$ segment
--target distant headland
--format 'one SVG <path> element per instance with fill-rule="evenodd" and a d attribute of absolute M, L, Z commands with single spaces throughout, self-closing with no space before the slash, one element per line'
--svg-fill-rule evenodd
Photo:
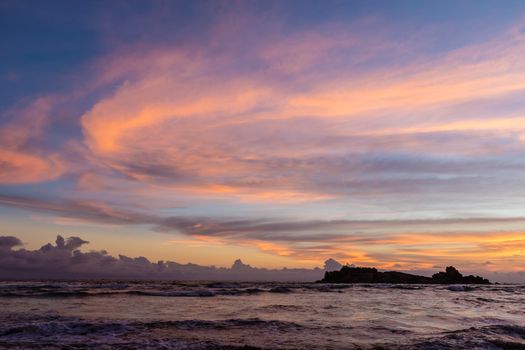
<path fill-rule="evenodd" d="M 482 277 L 473 275 L 463 276 L 454 266 L 447 266 L 445 272 L 440 272 L 435 274 L 431 277 L 429 277 L 394 271 L 379 272 L 376 268 L 343 266 L 339 271 L 326 271 L 324 278 L 319 282 L 328 283 L 381 283 L 404 284 L 491 284 L 489 280 Z"/>

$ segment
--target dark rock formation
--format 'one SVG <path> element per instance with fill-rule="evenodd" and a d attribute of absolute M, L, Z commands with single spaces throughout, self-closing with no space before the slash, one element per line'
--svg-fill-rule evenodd
<path fill-rule="evenodd" d="M 479 276 L 470 275 L 468 276 L 463 276 L 457 269 L 452 266 L 447 266 L 445 272 L 441 272 L 437 273 L 432 276 L 433 283 L 444 284 L 454 284 L 458 283 L 469 284 L 490 284 L 490 281 Z"/>
<path fill-rule="evenodd" d="M 382 283 L 405 284 L 490 284 L 489 280 L 483 278 L 479 276 L 464 276 L 455 268 L 451 266 L 447 267 L 445 272 L 439 272 L 430 277 L 416 275 L 394 271 L 380 272 L 375 268 L 343 266 L 339 271 L 326 271 L 324 278 L 319 282 L 330 283 Z"/>

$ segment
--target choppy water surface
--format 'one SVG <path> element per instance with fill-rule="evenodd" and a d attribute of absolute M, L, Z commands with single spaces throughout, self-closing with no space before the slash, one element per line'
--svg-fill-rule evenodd
<path fill-rule="evenodd" d="M 336 285 L 320 284 L 131 282 L 122 283 L 91 281 L 87 282 L 0 282 L 0 349 L 235 349 L 239 348 L 290 349 L 525 349 L 525 286 L 469 286 Z"/>

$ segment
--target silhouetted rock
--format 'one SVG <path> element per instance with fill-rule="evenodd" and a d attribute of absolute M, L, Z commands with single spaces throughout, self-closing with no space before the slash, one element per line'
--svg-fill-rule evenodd
<path fill-rule="evenodd" d="M 416 275 L 395 271 L 379 272 L 376 268 L 343 266 L 339 271 L 329 271 L 325 272 L 325 276 L 321 282 L 330 283 L 382 283 L 405 284 L 490 284 L 489 280 L 483 278 L 479 276 L 464 276 L 455 268 L 451 266 L 447 267 L 445 272 L 439 272 L 430 277 Z"/>
<path fill-rule="evenodd" d="M 448 266 L 445 272 L 440 272 L 433 275 L 432 278 L 435 282 L 433 283 L 446 284 L 454 284 L 458 283 L 473 284 L 490 284 L 489 280 L 478 276 L 468 275 L 470 276 L 463 276 L 457 269 L 452 266 Z"/>

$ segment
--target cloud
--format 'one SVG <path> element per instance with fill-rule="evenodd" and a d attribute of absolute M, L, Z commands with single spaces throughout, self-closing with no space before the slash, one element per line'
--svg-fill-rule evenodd
<path fill-rule="evenodd" d="M 461 265 L 468 271 L 482 268 L 491 271 L 513 271 L 525 268 L 525 241 L 522 237 L 525 217 L 486 217 L 404 220 L 324 220 L 289 221 L 275 218 L 263 218 L 243 219 L 194 216 L 159 216 L 144 212 L 116 209 L 105 203 L 73 201 L 61 202 L 9 196 L 0 196 L 0 203 L 55 215 L 64 218 L 118 225 L 145 225 L 154 230 L 168 234 L 184 234 L 189 238 L 181 241 L 174 240 L 173 244 L 197 245 L 208 244 L 253 247 L 270 254 L 316 263 L 332 258 L 347 262 L 382 268 L 394 268 L 396 264 L 409 268 L 430 269 L 434 266 Z M 57 246 L 75 250 L 86 242 L 75 237 L 67 241 L 57 240 Z M 492 261 L 490 265 L 484 264 L 488 260 Z M 507 230 L 500 230 L 505 225 Z"/>
<path fill-rule="evenodd" d="M 97 279 L 101 278 L 132 279 L 199 280 L 240 280 L 251 281 L 255 280 L 278 281 L 314 281 L 323 277 L 324 270 L 319 268 L 309 269 L 265 269 L 255 268 L 236 260 L 231 268 L 219 268 L 189 264 L 181 264 L 170 261 L 159 261 L 154 263 L 143 257 L 132 258 L 122 255 L 117 258 L 110 256 L 104 251 L 81 252 L 79 248 L 88 242 L 78 237 L 70 237 L 65 239 L 58 234 L 55 245 L 49 243 L 36 250 L 29 250 L 23 249 L 13 250 L 12 248 L 21 243 L 16 237 L 8 236 L 0 236 L 0 248 L 3 252 L 0 256 L 0 278 L 7 279 L 33 279 L 37 278 L 72 279 Z M 332 261 L 329 266 L 336 266 L 338 262 Z"/>
<path fill-rule="evenodd" d="M 174 45 L 133 43 L 99 59 L 88 82 L 80 86 L 85 91 L 72 94 L 90 96 L 87 110 L 75 123 L 80 123 L 83 138 L 73 140 L 82 147 L 82 156 L 64 158 L 35 151 L 24 152 L 9 146 L 0 147 L 0 154 L 5 162 L 3 179 L 5 183 L 46 181 L 66 172 L 78 180 L 79 188 L 89 192 L 96 186 L 107 191 L 118 177 L 126 178 L 129 192 L 149 192 L 159 185 L 188 197 L 238 199 L 247 202 L 311 202 L 370 195 L 391 197 L 407 191 L 424 194 L 446 191 L 454 193 L 461 187 L 468 194 L 477 194 L 481 189 L 501 187 L 510 192 L 514 186 L 503 186 L 523 164 L 515 155 L 522 151 L 525 128 L 521 109 L 503 113 L 493 107 L 473 111 L 467 104 L 491 104 L 519 93 L 525 87 L 519 83 L 525 69 L 519 58 L 525 47 L 523 35 L 514 30 L 506 31 L 490 41 L 469 45 L 421 59 L 418 50 L 421 44 L 415 38 L 394 41 L 372 21 L 324 24 L 284 35 L 279 29 L 260 34 L 252 25 L 253 20 L 261 25 L 254 14 L 247 10 L 233 25 L 224 23 L 227 14 L 218 17 L 205 32 L 210 45 L 200 45 L 190 40 Z M 49 114 L 49 99 L 38 99 L 16 126 L 6 126 L 6 135 L 19 135 L 17 144 L 26 143 L 32 124 L 42 133 L 42 122 L 34 122 L 37 115 Z M 254 39 L 249 46 L 244 45 L 246 36 Z M 378 59 L 382 64 L 366 65 Z"/>
<path fill-rule="evenodd" d="M 249 202 L 311 202 L 374 194 L 390 197 L 409 191 L 415 194 L 457 192 L 460 187 L 466 194 L 477 195 L 483 189 L 501 187 L 491 195 L 501 199 L 513 185 L 504 186 L 524 164 L 513 155 L 522 151 L 525 125 L 520 113 L 501 114 L 493 109 L 481 115 L 463 112 L 467 104 L 506 98 L 525 89 L 519 77 L 525 75 L 525 66 L 518 58 L 525 49 L 525 36 L 510 30 L 492 41 L 463 47 L 422 61 L 416 58 L 418 44 L 411 42 L 388 44 L 386 34 L 373 34 L 369 41 L 353 34 L 350 27 L 341 25 L 338 32 L 326 26 L 284 37 L 276 33 L 260 38 L 247 48 L 243 44 L 241 28 L 225 29 L 229 40 L 228 50 L 192 45 L 154 47 L 141 53 L 125 51 L 110 57 L 99 80 L 118 84 L 113 94 L 100 98 L 81 118 L 85 144 L 98 160 L 120 174 L 145 186 L 162 186 L 188 196 L 234 198 Z M 411 53 L 405 62 L 397 62 L 395 58 L 381 66 L 359 65 L 369 59 L 382 57 L 396 45 Z M 339 70 L 334 74 L 323 50 L 328 50 Z M 209 41 L 219 43 L 224 32 L 218 31 Z M 358 52 L 367 52 L 368 58 L 358 58 Z"/>
<path fill-rule="evenodd" d="M 7 279 L 96 279 L 107 278 L 111 279 L 184 280 L 237 280 L 252 281 L 256 280 L 275 281 L 313 281 L 321 279 L 325 270 L 338 270 L 342 265 L 331 257 L 324 262 L 324 268 L 302 269 L 274 269 L 256 268 L 244 263 L 240 260 L 234 261 L 231 268 L 220 268 L 190 264 L 182 264 L 171 261 L 164 261 L 152 262 L 143 257 L 129 257 L 122 255 L 115 257 L 108 255 L 106 251 L 95 251 L 83 252 L 78 249 L 89 242 L 77 237 L 70 237 L 66 239 L 59 235 L 56 240 L 55 245 L 49 243 L 36 250 L 12 249 L 21 243 L 16 237 L 8 236 L 0 236 L 0 248 L 3 252 L 0 256 L 0 278 Z M 486 264 L 479 264 L 476 269 L 464 263 L 465 270 L 481 272 L 497 281 L 516 282 L 524 281 L 521 270 L 505 272 L 485 270 Z M 410 265 L 410 261 L 403 261 L 399 263 L 392 263 L 382 268 L 387 270 L 398 269 L 430 275 L 437 266 L 430 266 L 417 269 Z"/>
<path fill-rule="evenodd" d="M 340 263 L 333 259 L 329 259 L 325 261 L 324 270 L 329 271 L 333 271 L 340 270 L 342 266 Z"/>
<path fill-rule="evenodd" d="M 125 226 L 142 225 L 154 231 L 184 233 L 190 240 L 251 247 L 276 255 L 319 262 L 330 257 L 367 264 L 429 267 L 455 259 L 474 266 L 490 258 L 490 269 L 522 268 L 522 241 L 518 237 L 525 223 L 522 218 L 525 124 L 522 94 L 525 89 L 525 35 L 513 29 L 464 46 L 430 53 L 423 51 L 419 36 L 391 35 L 376 20 L 313 26 L 289 31 L 282 24 L 241 13 L 232 24 L 221 16 L 196 37 L 181 38 L 176 43 L 134 42 L 119 46 L 90 64 L 88 77 L 81 69 L 68 94 L 28 99 L 2 114 L 0 131 L 0 204 L 79 221 Z M 70 245 L 80 247 L 83 241 L 57 243 L 57 247 Z M 35 188 L 13 186 L 32 183 Z M 48 197 L 29 197 L 29 192 Z"/>
<path fill-rule="evenodd" d="M 0 249 L 10 249 L 17 246 L 21 246 L 23 244 L 22 243 L 18 238 L 11 236 L 0 236 Z"/>
<path fill-rule="evenodd" d="M 73 251 L 79 248 L 84 244 L 88 244 L 90 242 L 86 241 L 85 241 L 78 237 L 70 237 L 65 240 L 62 236 L 58 236 L 56 241 L 56 245 L 58 249 L 64 249 Z"/>
<path fill-rule="evenodd" d="M 48 123 L 49 115 L 55 102 L 53 97 L 42 97 L 21 106 L 8 110 L 1 114 L 2 119 L 10 121 L 4 124 L 0 124 L 0 184 L 18 184 L 40 182 L 54 179 L 61 175 L 64 170 L 58 154 L 41 149 L 38 142 L 45 134 L 45 127 Z"/>

